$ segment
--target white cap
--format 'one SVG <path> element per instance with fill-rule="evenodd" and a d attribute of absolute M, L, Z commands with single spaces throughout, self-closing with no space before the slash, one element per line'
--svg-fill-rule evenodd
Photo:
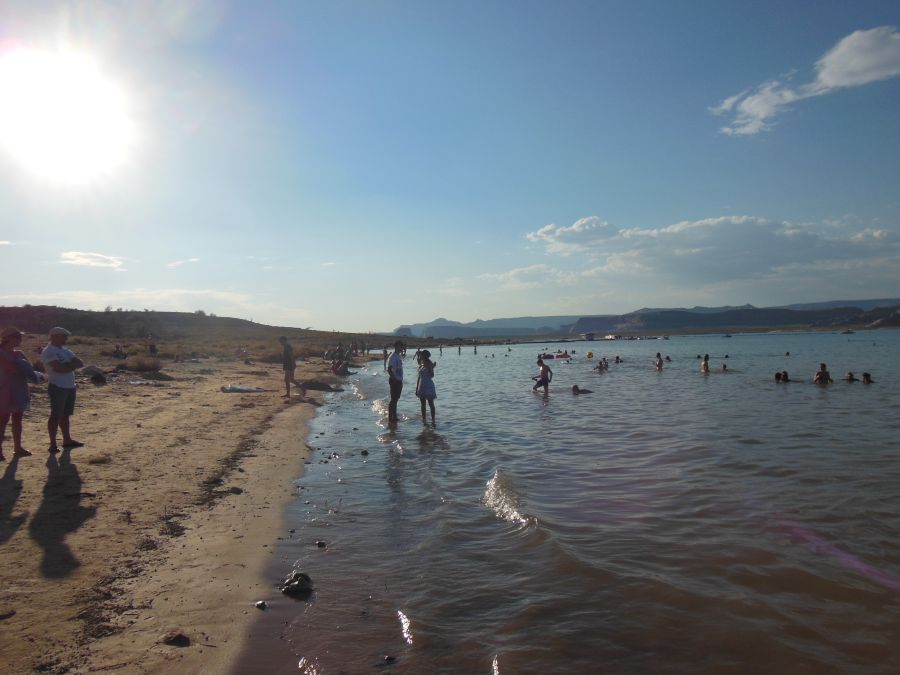
<path fill-rule="evenodd" d="M 59 335 L 63 335 L 70 336 L 71 334 L 69 331 L 61 327 L 57 326 L 50 329 L 49 334 L 50 336 Z"/>

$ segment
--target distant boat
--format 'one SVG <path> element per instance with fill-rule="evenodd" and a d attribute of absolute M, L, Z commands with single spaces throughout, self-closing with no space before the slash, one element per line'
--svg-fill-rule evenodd
<path fill-rule="evenodd" d="M 856 332 L 850 329 L 848 329 L 844 331 L 843 330 L 842 334 L 853 334 Z"/>
<path fill-rule="evenodd" d="M 730 334 L 726 334 L 722 337 L 726 338 L 730 338 L 733 336 Z"/>

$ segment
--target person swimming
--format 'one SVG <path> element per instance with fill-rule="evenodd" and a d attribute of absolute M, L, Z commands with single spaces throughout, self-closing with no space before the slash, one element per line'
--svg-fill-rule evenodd
<path fill-rule="evenodd" d="M 785 370 L 781 372 L 782 377 L 781 381 L 784 383 L 790 382 L 791 381 L 789 377 L 788 371 Z"/>
<path fill-rule="evenodd" d="M 874 383 L 874 380 L 872 380 L 871 376 L 868 372 L 864 372 L 862 375 L 862 383 L 865 384 L 870 384 Z"/>
<path fill-rule="evenodd" d="M 851 371 L 848 371 L 846 375 L 843 379 L 848 382 L 850 383 L 860 381 L 854 375 Z"/>
<path fill-rule="evenodd" d="M 574 395 L 587 394 L 594 392 L 591 390 L 579 388 L 579 385 L 572 385 L 572 394 Z"/>
<path fill-rule="evenodd" d="M 782 383 L 783 379 L 782 373 L 777 371 L 776 372 L 774 378 L 776 383 Z"/>

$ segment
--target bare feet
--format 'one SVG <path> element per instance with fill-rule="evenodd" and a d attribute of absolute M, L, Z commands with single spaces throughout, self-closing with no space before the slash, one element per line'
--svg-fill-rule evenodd
<path fill-rule="evenodd" d="M 32 456 L 31 452 L 23 448 L 17 448 L 14 453 L 14 457 L 25 457 Z"/>
<path fill-rule="evenodd" d="M 83 447 L 85 443 L 69 438 L 71 439 L 65 440 L 62 444 L 64 448 L 70 448 Z"/>

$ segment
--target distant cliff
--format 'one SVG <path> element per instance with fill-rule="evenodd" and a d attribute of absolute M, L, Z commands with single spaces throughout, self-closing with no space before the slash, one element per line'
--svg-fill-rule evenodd
<path fill-rule="evenodd" d="M 441 339 L 499 337 L 576 336 L 591 332 L 600 337 L 609 334 L 660 334 L 674 332 L 718 332 L 747 330 L 855 328 L 900 326 L 900 299 L 855 301 L 811 303 L 781 307 L 757 308 L 752 306 L 679 309 L 658 309 L 644 308 L 624 315 L 519 317 L 461 323 L 441 318 L 432 322 L 400 326 L 394 334 L 420 337 L 432 337 Z"/>

